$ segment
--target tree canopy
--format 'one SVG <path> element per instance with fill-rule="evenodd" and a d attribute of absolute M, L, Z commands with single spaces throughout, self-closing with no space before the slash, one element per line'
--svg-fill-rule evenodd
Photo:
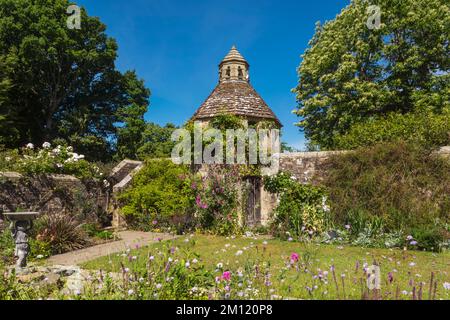
<path fill-rule="evenodd" d="M 450 9 L 446 0 L 377 0 L 373 1 L 353 0 L 335 19 L 322 25 L 318 22 L 315 34 L 310 42 L 298 71 L 299 75 L 299 85 L 293 90 L 297 94 L 298 106 L 296 112 L 301 119 L 298 124 L 309 139 L 312 147 L 317 146 L 323 149 L 336 148 L 335 137 L 349 132 L 354 125 L 360 125 L 367 121 L 385 117 L 392 113 L 405 114 L 413 112 L 430 112 L 438 114 L 448 112 L 450 108 L 450 54 L 449 49 L 450 27 Z M 380 7 L 381 19 L 380 28 L 368 28 L 372 13 L 369 9 L 369 5 L 376 5 Z"/>
<path fill-rule="evenodd" d="M 105 35 L 106 26 L 97 18 L 88 16 L 84 9 L 81 10 L 81 29 L 68 29 L 67 24 L 68 15 L 66 11 L 70 4 L 68 0 L 0 0 L 0 106 L 0 143 L 7 147 L 17 147 L 30 142 L 37 144 L 56 139 L 64 140 L 92 159 L 103 160 L 111 156 L 116 147 L 117 123 L 129 118 L 125 114 L 144 114 L 148 106 L 149 91 L 133 70 L 121 74 L 114 66 L 118 48 L 114 39 Z"/>

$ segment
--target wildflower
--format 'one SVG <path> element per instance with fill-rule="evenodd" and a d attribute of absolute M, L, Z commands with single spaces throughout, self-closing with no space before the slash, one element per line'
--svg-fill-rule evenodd
<path fill-rule="evenodd" d="M 27 149 L 34 149 L 34 145 L 32 143 L 28 143 L 26 146 Z"/>
<path fill-rule="evenodd" d="M 394 273 L 390 272 L 388 274 L 388 279 L 389 283 L 392 283 L 394 279 L 393 274 Z"/>
<path fill-rule="evenodd" d="M 450 283 L 448 282 L 444 282 L 443 285 L 444 289 L 446 290 L 450 290 Z"/>
<path fill-rule="evenodd" d="M 406 240 L 410 241 L 413 240 L 413 237 L 410 235 L 409 234 L 406 238 Z"/>
<path fill-rule="evenodd" d="M 156 283 L 156 289 L 158 289 L 158 290 L 162 288 L 162 284 L 158 283 L 157 285 Z"/>
<path fill-rule="evenodd" d="M 236 256 L 239 256 L 243 254 L 243 252 L 244 251 L 240 250 L 236 252 Z"/>
<path fill-rule="evenodd" d="M 126 273 L 127 273 L 131 270 L 129 268 L 125 268 L 124 271 Z"/>
<path fill-rule="evenodd" d="M 291 263 L 294 263 L 299 261 L 299 254 L 294 252 L 295 253 L 292 253 L 290 257 Z"/>
<path fill-rule="evenodd" d="M 408 291 L 404 290 L 402 292 L 403 295 L 408 295 Z"/>
<path fill-rule="evenodd" d="M 49 149 L 51 146 L 52 145 L 48 142 L 44 142 L 42 146 L 44 149 Z"/>
<path fill-rule="evenodd" d="M 230 271 L 227 271 L 223 272 L 222 276 L 222 280 L 230 281 L 231 279 L 231 273 Z"/>
<path fill-rule="evenodd" d="M 192 263 L 196 264 L 197 262 L 198 264 L 198 260 L 194 258 L 192 261 Z"/>
<path fill-rule="evenodd" d="M 345 229 L 350 230 L 351 226 L 352 225 L 347 224 L 346 226 L 345 224 Z"/>
<path fill-rule="evenodd" d="M 240 291 L 236 294 L 240 297 L 243 297 L 244 296 L 244 292 Z"/>
<path fill-rule="evenodd" d="M 40 254 L 41 255 L 37 255 L 36 258 L 39 259 L 43 259 L 44 257 L 44 256 Z"/>
<path fill-rule="evenodd" d="M 132 260 L 137 260 L 137 256 L 132 256 Z"/>
<path fill-rule="evenodd" d="M 415 246 L 419 243 L 418 242 L 414 240 L 410 242 L 410 245 Z"/>
<path fill-rule="evenodd" d="M 190 263 L 188 260 L 185 264 L 185 267 L 188 268 L 190 267 Z"/>
<path fill-rule="evenodd" d="M 139 282 L 142 283 L 144 282 L 144 278 L 140 277 L 142 278 L 139 278 Z"/>
<path fill-rule="evenodd" d="M 290 236 L 288 239 L 289 242 L 292 242 L 293 240 L 292 236 L 291 238 Z"/>
<path fill-rule="evenodd" d="M 150 256 L 149 259 L 151 261 L 153 261 L 155 259 L 154 256 Z"/>
<path fill-rule="evenodd" d="M 152 223 L 153 225 L 157 225 L 158 223 L 158 221 L 157 220 L 153 220 Z"/>
<path fill-rule="evenodd" d="M 217 266 L 218 269 L 222 269 L 223 267 L 223 263 L 218 263 Z"/>
<path fill-rule="evenodd" d="M 267 245 L 269 243 L 267 241 L 263 241 L 263 245 Z"/>
<path fill-rule="evenodd" d="M 130 289 L 129 291 L 128 289 L 128 295 L 133 295 L 134 294 L 134 290 Z"/>
<path fill-rule="evenodd" d="M 409 266 L 413 267 L 414 265 L 415 267 L 416 263 L 412 262 L 408 264 L 410 265 Z"/>

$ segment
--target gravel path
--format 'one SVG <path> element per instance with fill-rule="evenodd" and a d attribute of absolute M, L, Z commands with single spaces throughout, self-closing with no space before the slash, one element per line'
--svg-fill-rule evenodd
<path fill-rule="evenodd" d="M 50 257 L 46 262 L 47 265 L 52 265 L 73 266 L 104 256 L 115 253 L 124 251 L 128 248 L 135 248 L 137 245 L 141 247 L 159 241 L 159 239 L 166 240 L 175 238 L 174 236 L 167 234 L 132 231 L 123 231 L 118 233 L 121 239 L 122 240 L 102 244 L 71 252 Z"/>

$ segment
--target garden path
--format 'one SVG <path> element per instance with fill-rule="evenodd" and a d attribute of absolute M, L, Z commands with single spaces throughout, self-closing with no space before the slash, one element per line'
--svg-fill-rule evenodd
<path fill-rule="evenodd" d="M 47 265 L 54 265 L 71 266 L 78 265 L 97 258 L 124 251 L 128 248 L 134 249 L 137 246 L 141 247 L 162 240 L 167 240 L 175 238 L 175 236 L 169 234 L 145 232 L 133 231 L 122 231 L 118 233 L 121 240 L 102 244 L 54 256 L 50 257 L 46 262 Z"/>

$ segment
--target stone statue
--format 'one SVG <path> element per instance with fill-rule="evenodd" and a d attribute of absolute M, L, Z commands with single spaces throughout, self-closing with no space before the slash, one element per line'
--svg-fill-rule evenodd
<path fill-rule="evenodd" d="M 27 257 L 29 253 L 29 249 L 28 238 L 27 232 L 32 229 L 33 224 L 31 220 L 27 221 L 16 221 L 11 223 L 10 227 L 12 236 L 15 240 L 15 255 L 18 259 L 15 265 L 20 268 L 24 268 L 27 263 Z"/>

